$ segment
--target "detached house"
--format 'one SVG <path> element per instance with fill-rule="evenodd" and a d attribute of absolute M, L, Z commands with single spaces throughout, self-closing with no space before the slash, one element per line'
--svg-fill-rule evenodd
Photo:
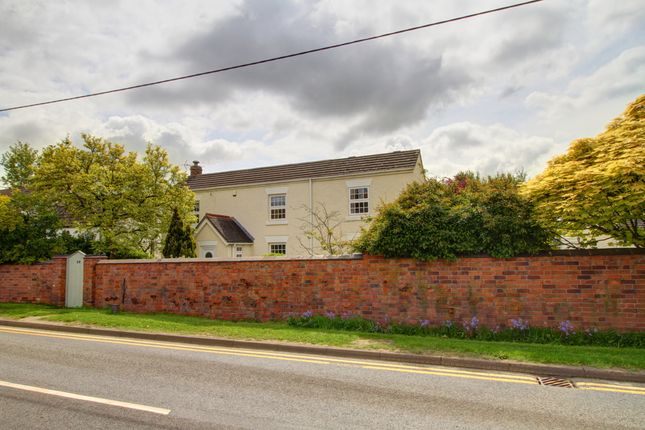
<path fill-rule="evenodd" d="M 329 214 L 333 214 L 337 232 L 346 240 L 353 240 L 365 224 L 365 218 L 373 215 L 381 202 L 392 202 L 409 183 L 424 180 L 424 171 L 419 149 L 380 154 L 205 174 L 197 161 L 191 166 L 188 184 L 196 195 L 196 213 L 199 219 L 195 233 L 198 256 L 202 258 L 237 258 L 266 255 L 270 253 L 290 256 L 324 254 L 320 245 L 303 234 L 316 221 L 313 212 L 323 209 Z"/>

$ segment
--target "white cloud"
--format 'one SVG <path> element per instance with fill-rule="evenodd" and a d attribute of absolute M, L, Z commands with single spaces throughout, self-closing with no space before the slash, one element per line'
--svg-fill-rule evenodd
<path fill-rule="evenodd" d="M 450 124 L 436 129 L 424 140 L 421 146 L 425 167 L 429 175 L 441 177 L 452 176 L 462 170 L 473 170 L 485 175 L 493 175 L 499 172 L 514 172 L 522 170 L 531 176 L 542 170 L 544 162 L 553 154 L 556 145 L 552 138 L 527 135 L 500 124 L 495 124 L 487 126 L 468 122 Z"/>
<path fill-rule="evenodd" d="M 635 47 L 624 51 L 588 75 L 579 76 L 571 80 L 564 91 L 557 92 L 532 92 L 526 99 L 527 106 L 535 109 L 540 116 L 544 124 L 549 124 L 557 129 L 557 136 L 570 140 L 576 137 L 590 136 L 602 131 L 607 123 L 623 111 L 627 103 L 642 93 L 645 74 L 645 47 Z"/>

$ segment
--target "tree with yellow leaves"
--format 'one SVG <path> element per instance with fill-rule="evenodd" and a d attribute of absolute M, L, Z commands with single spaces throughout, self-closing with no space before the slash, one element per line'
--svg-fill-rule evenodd
<path fill-rule="evenodd" d="M 581 247 L 595 247 L 600 237 L 610 237 L 615 245 L 645 248 L 645 93 L 629 105 L 623 114 L 611 122 L 605 131 L 594 138 L 584 138 L 573 141 L 566 153 L 550 160 L 544 172 L 525 184 L 523 191 L 535 204 L 543 224 L 564 236 L 577 236 Z"/>

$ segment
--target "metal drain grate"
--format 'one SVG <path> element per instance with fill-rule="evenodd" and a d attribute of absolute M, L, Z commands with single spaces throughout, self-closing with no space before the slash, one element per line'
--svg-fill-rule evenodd
<path fill-rule="evenodd" d="M 560 378 L 552 377 L 537 377 L 536 379 L 540 385 L 548 386 L 552 386 L 566 388 L 576 388 L 573 382 L 569 380 Z"/>

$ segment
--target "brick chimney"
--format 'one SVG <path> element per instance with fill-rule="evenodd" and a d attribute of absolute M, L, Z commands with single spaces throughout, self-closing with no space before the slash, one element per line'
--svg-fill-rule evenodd
<path fill-rule="evenodd" d="M 193 161 L 193 165 L 191 166 L 190 167 L 190 177 L 200 175 L 202 174 L 202 168 L 203 167 L 199 166 L 199 161 Z"/>

